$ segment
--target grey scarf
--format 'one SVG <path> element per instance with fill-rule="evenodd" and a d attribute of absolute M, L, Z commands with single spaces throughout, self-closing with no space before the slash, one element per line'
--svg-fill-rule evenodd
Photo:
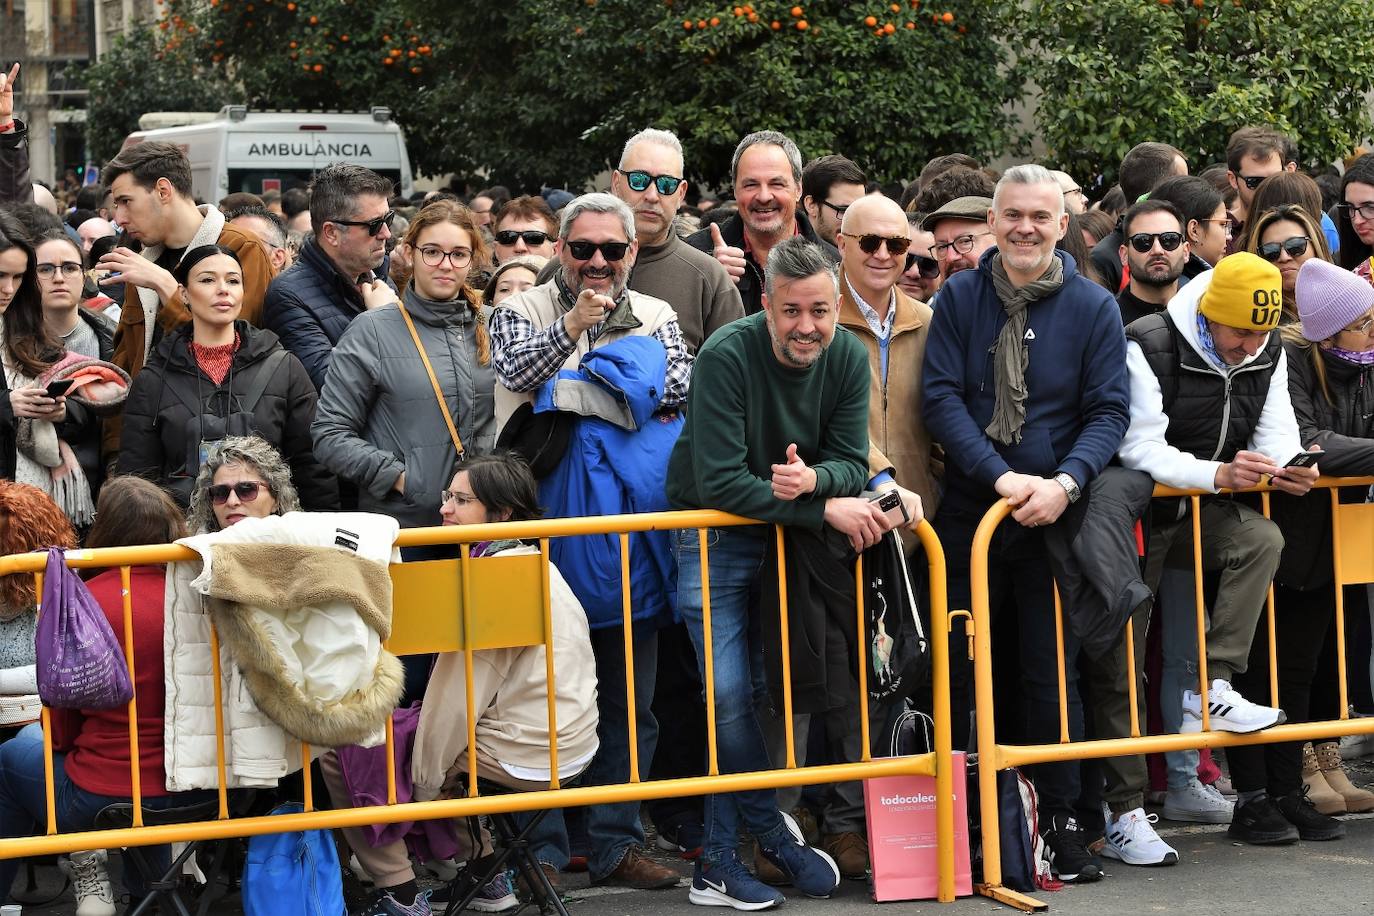
<path fill-rule="evenodd" d="M 1029 304 L 1057 292 L 1063 284 L 1063 263 L 1058 256 L 1052 257 L 1050 265 L 1039 278 L 1019 288 L 1014 286 L 1005 269 L 1000 252 L 996 252 L 989 258 L 988 267 L 996 292 L 1008 316 L 994 347 L 994 376 L 996 401 L 993 416 L 985 431 L 993 440 L 1005 445 L 1019 444 L 1025 416 L 1025 403 L 1028 397 L 1025 378 L 1029 352 L 1025 341 L 1026 329 L 1026 311 Z"/>

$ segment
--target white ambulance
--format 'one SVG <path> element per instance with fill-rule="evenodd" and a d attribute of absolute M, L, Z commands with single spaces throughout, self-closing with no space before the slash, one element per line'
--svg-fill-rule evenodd
<path fill-rule="evenodd" d="M 191 163 L 194 196 L 211 204 L 231 193 L 244 191 L 256 194 L 307 185 L 317 170 L 335 162 L 349 162 L 366 167 L 392 180 L 397 194 L 409 197 L 414 187 L 404 135 L 387 108 L 373 107 L 368 113 L 256 111 L 232 104 L 215 113 L 161 112 L 142 115 L 139 130 L 126 137 L 125 147 L 147 140 L 174 142 L 185 151 Z"/>

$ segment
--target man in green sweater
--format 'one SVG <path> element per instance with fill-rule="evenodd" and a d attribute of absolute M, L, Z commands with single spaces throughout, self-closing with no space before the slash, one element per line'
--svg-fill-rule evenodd
<path fill-rule="evenodd" d="M 876 504 L 860 497 L 868 476 L 869 361 L 864 346 L 851 332 L 837 328 L 839 280 L 827 255 L 815 244 L 797 236 L 779 243 L 768 256 L 762 312 L 731 323 L 712 336 L 697 354 L 684 428 L 669 461 L 667 493 L 674 507 L 719 509 L 773 523 L 819 529 L 827 524 L 846 535 L 858 552 L 878 541 L 891 525 Z M 750 591 L 762 575 L 769 529 L 751 526 L 710 529 L 707 533 L 717 745 L 720 773 L 770 769 L 769 757 L 755 711 L 755 698 L 765 697 L 762 647 L 750 633 Z M 739 820 L 759 842 L 760 852 L 807 896 L 827 897 L 839 883 L 838 869 L 828 854 L 806 846 L 794 821 L 779 812 L 773 789 L 709 796 L 705 810 L 703 851 L 697 862 L 689 898 L 693 903 L 756 910 L 781 904 L 784 896 L 751 876 L 737 857 Z M 678 536 L 679 605 L 704 670 L 704 632 L 698 531 L 682 530 Z"/>

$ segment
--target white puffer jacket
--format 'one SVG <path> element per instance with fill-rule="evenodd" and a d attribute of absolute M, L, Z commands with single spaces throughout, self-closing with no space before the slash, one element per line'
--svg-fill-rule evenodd
<path fill-rule="evenodd" d="M 400 526 L 390 517 L 364 513 L 298 513 L 247 520 L 223 531 L 191 537 L 179 542 L 200 552 L 204 562 L 173 563 L 167 577 L 164 625 L 165 703 L 165 761 L 169 792 L 217 787 L 213 669 L 209 645 L 211 624 L 209 608 L 216 545 L 289 545 L 345 551 L 384 567 L 400 558 L 393 544 Z M 365 623 L 356 609 L 342 601 L 324 607 L 274 616 L 252 609 L 260 630 L 275 645 L 295 647 L 280 659 L 294 689 L 326 703 L 356 689 L 369 689 L 381 655 L 382 635 Z M 300 743 L 264 713 L 250 693 L 249 684 L 222 632 L 220 645 L 227 787 L 269 787 L 301 767 Z M 291 572 L 280 568 L 263 572 L 266 577 Z M 313 756 L 328 748 L 311 746 Z M 378 732 L 372 743 L 380 743 L 384 736 Z"/>

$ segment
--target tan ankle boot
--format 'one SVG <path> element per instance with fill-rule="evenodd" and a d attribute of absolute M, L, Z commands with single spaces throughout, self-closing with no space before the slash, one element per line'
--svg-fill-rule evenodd
<path fill-rule="evenodd" d="M 1325 778 L 1312 744 L 1308 743 L 1303 745 L 1302 781 L 1308 786 L 1308 797 L 1313 803 L 1319 813 L 1330 816 L 1347 813 L 1348 809 L 1345 798 L 1331 787 Z"/>
<path fill-rule="evenodd" d="M 1315 747 L 1315 756 L 1323 777 L 1328 786 L 1344 799 L 1347 811 L 1352 813 L 1374 811 L 1374 793 L 1357 787 L 1352 784 L 1344 770 L 1337 741 L 1319 743 Z"/>

